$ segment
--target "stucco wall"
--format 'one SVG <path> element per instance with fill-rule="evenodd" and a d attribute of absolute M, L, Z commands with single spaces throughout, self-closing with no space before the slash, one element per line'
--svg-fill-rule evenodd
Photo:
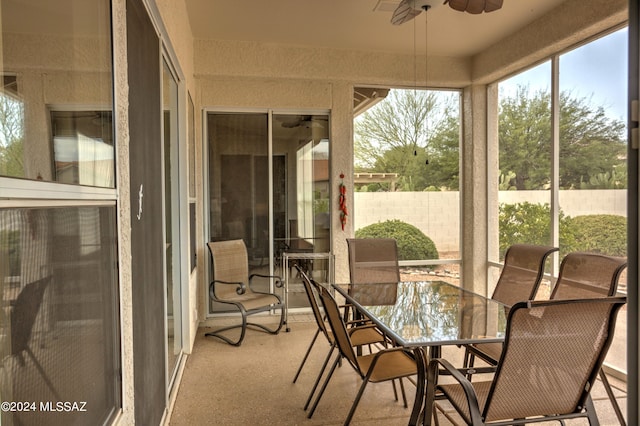
<path fill-rule="evenodd" d="M 116 100 L 114 113 L 116 126 L 115 130 L 117 161 L 117 177 L 119 197 L 118 206 L 118 233 L 120 300 L 122 371 L 122 381 L 123 391 L 122 395 L 123 411 L 119 424 L 127 425 L 134 424 L 134 403 L 133 337 L 132 288 L 131 240 L 131 209 L 129 193 L 130 182 L 129 153 L 129 122 L 128 118 L 129 92 L 127 58 L 126 25 L 126 0 L 115 0 L 112 2 L 113 24 L 114 88 L 114 96 Z"/>

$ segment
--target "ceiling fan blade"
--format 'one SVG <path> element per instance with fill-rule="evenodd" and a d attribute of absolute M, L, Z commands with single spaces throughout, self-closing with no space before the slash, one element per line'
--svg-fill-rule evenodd
<path fill-rule="evenodd" d="M 502 8 L 503 2 L 503 0 L 486 0 L 485 11 L 486 12 L 488 13 L 499 9 Z"/>
<path fill-rule="evenodd" d="M 455 10 L 463 12 L 467 10 L 466 9 L 468 5 L 468 0 L 445 0 L 445 4 L 447 4 L 448 3 L 451 8 Z"/>
<path fill-rule="evenodd" d="M 451 8 L 458 11 L 465 12 L 473 14 L 479 14 L 483 12 L 488 13 L 497 10 L 501 8 L 504 0 L 445 0 L 445 3 L 448 3 Z"/>
<path fill-rule="evenodd" d="M 416 10 L 413 6 L 413 0 L 402 0 L 398 6 L 394 11 L 390 22 L 394 25 L 400 25 L 411 20 L 421 13 L 421 9 Z"/>
<path fill-rule="evenodd" d="M 485 4 L 485 0 L 468 0 L 467 3 L 466 12 L 472 14 L 479 14 L 483 12 Z"/>

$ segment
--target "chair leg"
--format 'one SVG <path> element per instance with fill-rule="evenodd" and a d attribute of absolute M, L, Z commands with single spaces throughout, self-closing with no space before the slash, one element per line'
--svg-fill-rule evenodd
<path fill-rule="evenodd" d="M 402 378 L 399 378 L 399 383 L 403 400 L 404 407 L 408 409 L 408 404 L 407 402 L 406 395 Z M 391 381 L 393 389 L 395 402 L 399 400 L 396 386 L 395 379 L 391 380 Z"/>
<path fill-rule="evenodd" d="M 463 368 L 468 368 L 470 372 L 474 365 L 475 361 L 475 355 L 467 349 L 465 349 L 465 356 L 463 364 Z M 472 378 L 472 374 L 468 372 L 467 374 L 467 378 L 470 382 Z"/>
<path fill-rule="evenodd" d="M 465 347 L 464 357 L 463 364 L 463 368 L 467 368 L 469 365 L 470 357 L 472 356 L 469 350 Z"/>
<path fill-rule="evenodd" d="M 329 362 L 332 354 L 335 348 L 335 344 L 331 346 L 330 350 L 327 355 L 320 370 L 317 378 L 310 392 L 306 402 L 304 406 L 304 410 L 307 410 L 308 407 L 324 373 Z M 338 357 L 338 361 L 340 361 L 342 357 Z"/>
<path fill-rule="evenodd" d="M 364 378 L 359 390 L 344 423 L 345 426 L 349 425 L 356 410 L 360 400 L 368 383 L 369 379 L 368 376 Z"/>
<path fill-rule="evenodd" d="M 432 383 L 438 379 L 434 376 L 433 378 L 428 372 L 426 381 L 430 381 L 429 386 L 426 387 L 423 410 L 420 414 L 421 419 L 417 420 L 420 422 L 421 420 L 423 426 L 431 426 L 433 421 L 435 425 L 438 425 L 437 408 L 435 402 L 435 386 L 431 386 Z M 415 391 L 418 393 L 418 389 Z"/>
<path fill-rule="evenodd" d="M 600 424 L 598 419 L 597 416 L 591 395 L 588 395 L 586 401 L 585 405 L 587 416 L 589 423 L 590 426 L 599 426 Z"/>
<path fill-rule="evenodd" d="M 402 378 L 399 379 L 401 392 L 403 399 L 404 408 L 408 408 L 408 405 L 405 390 Z"/>
<path fill-rule="evenodd" d="M 398 401 L 398 395 L 396 387 L 395 379 L 391 381 L 391 383 L 393 388 L 394 396 L 395 401 Z"/>
<path fill-rule="evenodd" d="M 284 305 L 280 304 L 281 305 L 275 305 L 274 309 L 273 307 L 268 310 L 275 309 L 279 309 L 281 310 L 280 321 L 278 327 L 274 329 L 269 328 L 261 324 L 253 323 L 249 323 L 247 324 L 259 328 L 268 333 L 277 335 L 284 324 L 284 316 L 285 310 Z"/>
<path fill-rule="evenodd" d="M 613 407 L 619 422 L 621 426 L 626 426 L 626 422 L 624 418 L 623 414 L 617 401 L 614 394 L 610 384 L 602 367 L 599 372 L 599 375 L 604 387 Z"/>
<path fill-rule="evenodd" d="M 275 329 L 271 329 L 261 324 L 254 323 L 248 322 L 247 325 L 254 327 L 260 328 L 262 330 L 270 334 L 274 334 L 274 335 L 279 333 L 281 326 Z"/>
<path fill-rule="evenodd" d="M 242 318 L 242 323 L 240 324 L 224 327 L 211 332 L 206 333 L 205 336 L 210 336 L 218 338 L 233 346 L 240 346 L 245 336 L 248 325 L 249 326 L 255 327 L 270 334 L 278 334 L 284 323 L 284 306 L 276 306 L 276 309 L 281 309 L 280 321 L 277 328 L 270 328 L 260 324 L 250 322 L 249 323 L 247 317 L 251 314 L 263 311 L 258 311 L 249 313 L 241 307 L 239 307 Z M 235 341 L 219 333 L 241 327 L 241 333 L 239 338 Z"/>
<path fill-rule="evenodd" d="M 240 346 L 245 336 L 247 326 L 247 322 L 246 313 L 242 310 L 242 324 L 225 327 L 212 332 L 206 333 L 205 336 L 210 336 L 218 338 L 226 342 L 231 345 L 236 346 Z M 240 336 L 236 342 L 219 333 L 236 328 L 241 328 Z"/>
<path fill-rule="evenodd" d="M 293 383 L 296 383 L 298 377 L 302 369 L 305 364 L 308 357 L 311 351 L 320 332 L 320 331 L 319 327 L 316 331 L 314 336 L 307 350 L 297 371 L 293 380 Z"/>
<path fill-rule="evenodd" d="M 339 353 L 338 356 L 327 376 L 324 382 L 314 403 L 309 412 L 307 418 L 311 418 L 330 380 L 338 365 L 339 360 L 341 359 L 341 355 Z"/>

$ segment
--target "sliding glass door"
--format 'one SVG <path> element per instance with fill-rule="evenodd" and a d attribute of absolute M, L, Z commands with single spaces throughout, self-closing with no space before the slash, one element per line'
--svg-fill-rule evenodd
<path fill-rule="evenodd" d="M 250 273 L 275 273 L 282 276 L 280 257 L 283 251 L 329 252 L 329 199 L 329 142 L 327 114 L 276 114 L 265 112 L 208 112 L 207 127 L 209 174 L 209 241 L 242 239 L 247 246 Z M 226 308 L 210 304 L 210 313 L 222 311 Z M 292 307 L 300 305 L 292 298 Z"/>
<path fill-rule="evenodd" d="M 180 202 L 178 157 L 179 153 L 178 120 L 178 86 L 175 78 L 168 63 L 163 61 L 162 83 L 163 89 L 163 126 L 164 136 L 163 140 L 164 192 L 165 246 L 165 276 L 167 359 L 169 386 L 174 376 L 182 348 L 181 299 L 180 273 L 181 269 L 180 242 Z"/>

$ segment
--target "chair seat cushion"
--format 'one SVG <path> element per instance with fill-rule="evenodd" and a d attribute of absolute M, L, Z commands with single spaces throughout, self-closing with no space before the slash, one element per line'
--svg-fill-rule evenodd
<path fill-rule="evenodd" d="M 438 385 L 438 388 L 446 395 L 449 400 L 456 408 L 466 422 L 471 423 L 471 420 L 466 396 L 462 387 L 458 384 L 452 384 L 448 385 Z M 487 400 L 488 395 L 491 385 L 491 381 L 485 381 L 481 382 L 473 382 L 473 387 L 476 393 L 480 410 L 482 412 Z"/>
<path fill-rule="evenodd" d="M 222 302 L 240 304 L 248 311 L 255 309 L 262 308 L 269 305 L 277 305 L 281 303 L 276 296 L 271 294 L 264 294 L 248 291 L 244 294 L 240 295 L 234 295 L 234 296 L 225 298 Z"/>
<path fill-rule="evenodd" d="M 414 359 L 402 350 L 392 350 L 377 354 L 370 354 L 357 357 L 357 360 L 361 370 L 367 374 L 375 357 L 379 356 L 369 380 L 374 383 L 417 374 L 417 365 Z"/>
<path fill-rule="evenodd" d="M 474 344 L 473 347 L 478 351 L 482 352 L 486 357 L 491 359 L 494 361 L 493 364 L 497 364 L 497 363 L 500 358 L 503 348 L 503 343 L 499 342 L 486 343 Z"/>
<path fill-rule="evenodd" d="M 385 339 L 383 335 L 374 327 L 353 328 L 350 332 L 351 341 L 354 346 L 359 346 L 366 345 L 374 343 L 383 343 Z"/>

